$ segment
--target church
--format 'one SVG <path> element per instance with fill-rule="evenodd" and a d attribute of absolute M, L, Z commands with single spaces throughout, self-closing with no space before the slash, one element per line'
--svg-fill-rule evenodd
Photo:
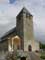
<path fill-rule="evenodd" d="M 15 27 L 9 31 L 5 34 L 3 34 L 5 35 L 1 37 L 0 46 L 0 51 L 4 50 L 5 51 L 13 51 L 15 49 L 19 49 L 20 51 L 20 49 L 24 51 L 32 51 L 39 50 L 39 42 L 35 41 L 33 27 L 33 16 L 24 6 L 22 9 L 16 17 L 16 27 Z"/>

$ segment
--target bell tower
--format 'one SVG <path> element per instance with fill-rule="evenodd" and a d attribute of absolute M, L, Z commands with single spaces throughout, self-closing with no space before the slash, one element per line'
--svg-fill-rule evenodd
<path fill-rule="evenodd" d="M 17 18 L 16 23 L 16 27 L 18 32 L 17 33 L 22 39 L 22 43 L 21 41 L 22 45 L 22 49 L 24 49 L 24 51 L 26 47 L 27 49 L 26 45 L 27 47 L 27 41 L 29 44 L 28 40 L 29 41 L 31 42 L 33 39 L 33 17 L 28 10 L 24 7 L 19 14 L 18 14 L 16 18 Z"/>

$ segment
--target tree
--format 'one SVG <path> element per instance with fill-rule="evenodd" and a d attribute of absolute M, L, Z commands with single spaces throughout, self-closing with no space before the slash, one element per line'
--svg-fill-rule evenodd
<path fill-rule="evenodd" d="M 40 49 L 45 49 L 45 44 L 44 44 L 40 42 Z"/>

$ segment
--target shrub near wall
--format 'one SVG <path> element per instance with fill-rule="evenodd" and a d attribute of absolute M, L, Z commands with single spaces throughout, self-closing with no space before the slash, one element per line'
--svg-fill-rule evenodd
<path fill-rule="evenodd" d="M 41 52 L 41 56 L 39 56 L 43 59 L 45 59 L 45 52 Z"/>
<path fill-rule="evenodd" d="M 12 52 L 8 52 L 6 56 L 6 60 L 17 60 L 23 58 L 21 57 L 28 58 L 28 53 L 22 50 L 15 50 Z"/>
<path fill-rule="evenodd" d="M 8 54 L 6 56 L 6 60 L 17 60 L 18 56 L 18 52 L 16 51 L 12 51 L 14 52 L 8 52 Z"/>

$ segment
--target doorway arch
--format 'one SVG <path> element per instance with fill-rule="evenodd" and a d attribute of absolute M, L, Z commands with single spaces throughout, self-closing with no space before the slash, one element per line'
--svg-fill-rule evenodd
<path fill-rule="evenodd" d="M 28 45 L 28 51 L 32 51 L 32 46 L 30 45 Z"/>
<path fill-rule="evenodd" d="M 19 36 L 15 36 L 13 39 L 13 49 L 16 49 L 14 48 L 19 49 L 20 49 L 21 45 L 21 40 Z"/>

